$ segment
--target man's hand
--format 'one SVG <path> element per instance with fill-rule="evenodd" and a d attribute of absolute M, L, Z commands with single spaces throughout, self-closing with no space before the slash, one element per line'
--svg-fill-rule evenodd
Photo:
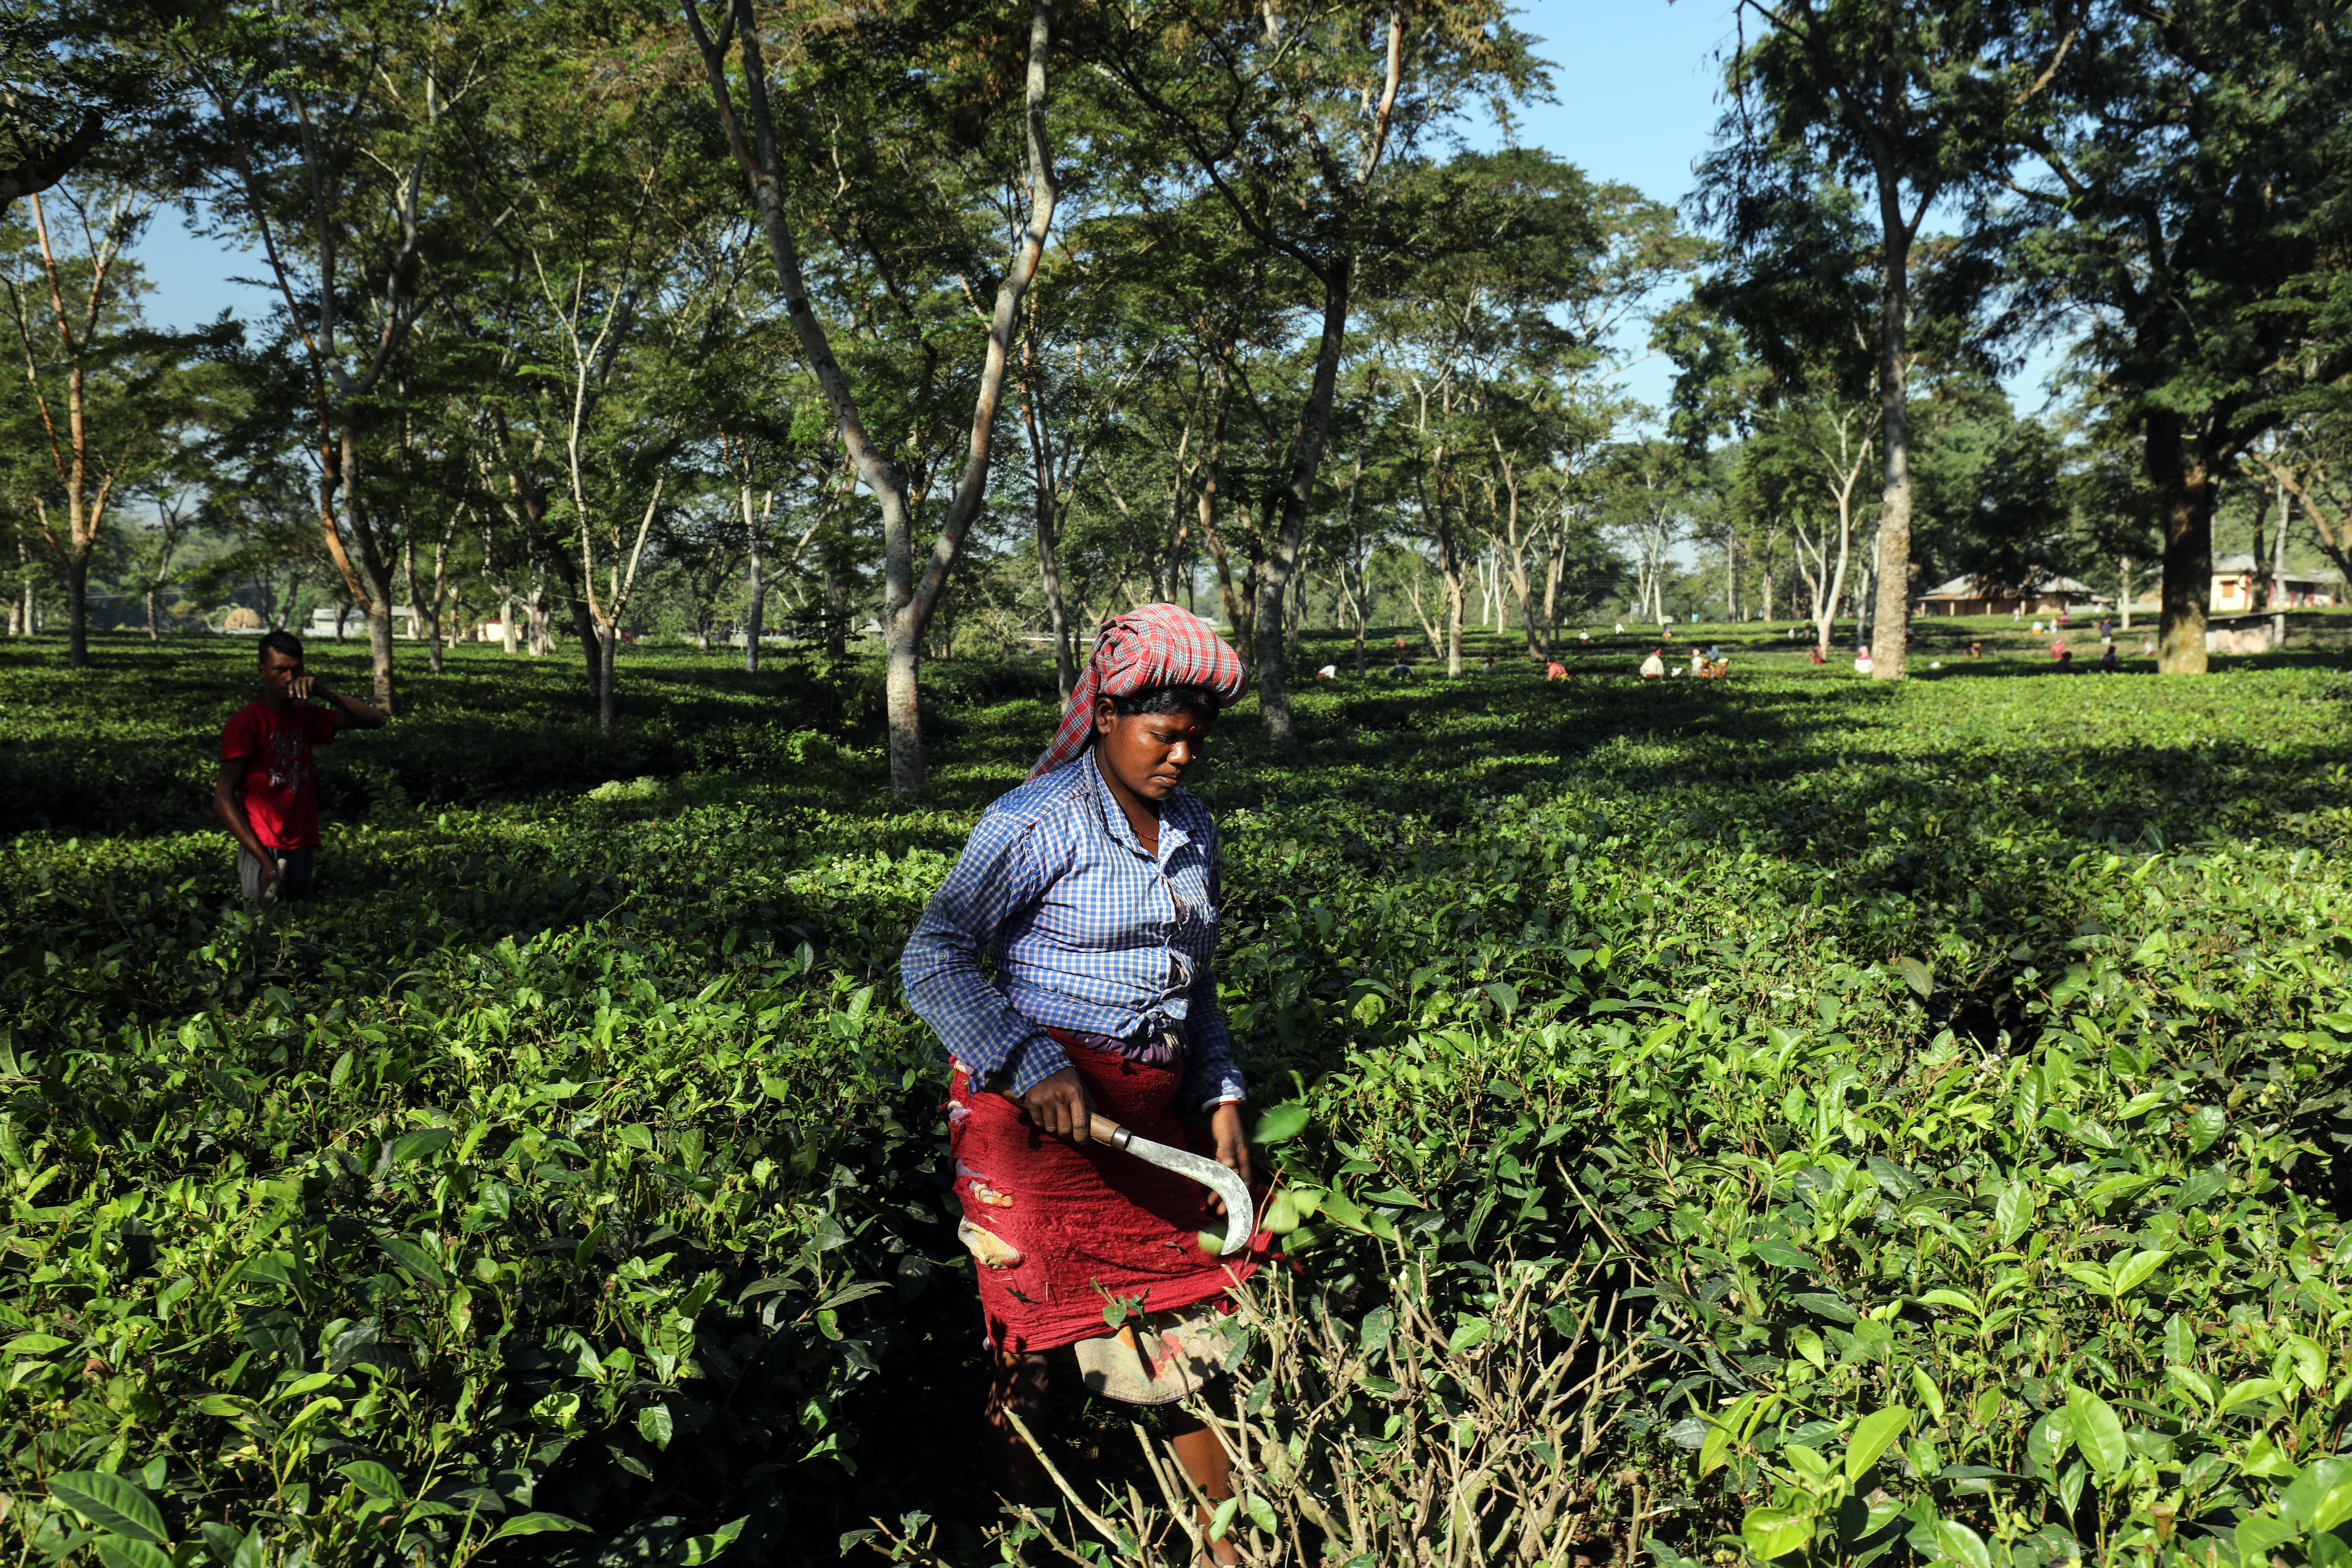
<path fill-rule="evenodd" d="M 278 879 L 278 870 L 274 861 L 267 856 L 258 857 L 258 895 L 265 900 L 270 895 Z"/>
<path fill-rule="evenodd" d="M 1018 1097 L 1018 1102 L 1039 1131 L 1082 1144 L 1090 1141 L 1089 1119 L 1092 1104 L 1075 1068 L 1066 1067 L 1037 1083 Z"/>
<path fill-rule="evenodd" d="M 1233 1102 L 1216 1106 L 1212 1113 L 1210 1125 L 1215 1146 L 1215 1157 L 1220 1163 L 1237 1173 L 1246 1186 L 1251 1182 L 1252 1173 L 1247 1142 L 1244 1131 L 1240 1106 Z M 1225 1206 L 1222 1199 L 1212 1196 L 1210 1201 L 1218 1214 L 1225 1214 Z"/>

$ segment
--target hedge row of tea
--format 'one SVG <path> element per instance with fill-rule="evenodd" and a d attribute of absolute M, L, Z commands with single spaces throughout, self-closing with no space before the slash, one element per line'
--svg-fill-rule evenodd
<path fill-rule="evenodd" d="M 1307 1128 L 1276 1143 L 1300 1264 L 1236 1391 L 1244 1494 L 1219 1521 L 1259 1561 L 1954 1560 L 1971 1568 L 2131 1558 L 2336 1563 L 2352 1509 L 2352 1462 L 2336 1457 L 2352 1367 L 2336 1156 L 2347 1131 L 2347 680 L 2321 668 L 2251 669 L 2199 683 L 2008 672 L 1882 687 L 1811 668 L 1647 688 L 1599 671 L 1557 683 L 1516 668 L 1448 685 L 1343 684 L 1306 693 L 1298 750 L 1270 756 L 1236 723 L 1203 786 L 1229 837 L 1226 997 L 1264 1100 L 1302 1102 Z M 0 976 L 0 1527 L 42 1560 L 629 1564 L 866 1560 L 1187 1561 L 1184 1517 L 1157 1503 L 1123 1415 L 1077 1411 L 1048 1439 L 1084 1507 L 992 1525 L 961 1468 L 977 1345 L 940 1136 L 940 1063 L 896 996 L 896 949 L 980 806 L 1019 776 L 1051 720 L 1034 671 L 966 667 L 942 702 L 935 793 L 919 810 L 886 802 L 850 671 L 743 678 L 664 655 L 626 672 L 654 729 L 664 700 L 703 705 L 660 763 L 704 769 L 596 783 L 562 668 L 469 654 L 390 731 L 336 747 L 328 901 L 264 925 L 236 910 L 220 835 L 24 833 L 9 847 Z M 239 672 L 225 659 L 123 660 L 78 683 L 14 649 L 0 679 L 9 798 L 71 801 L 57 756 L 114 758 L 119 800 L 152 823 L 184 822 Z M 561 794 L 505 787 L 478 752 L 535 779 L 569 756 Z M 166 721 L 146 695 L 173 680 L 191 695 Z"/>

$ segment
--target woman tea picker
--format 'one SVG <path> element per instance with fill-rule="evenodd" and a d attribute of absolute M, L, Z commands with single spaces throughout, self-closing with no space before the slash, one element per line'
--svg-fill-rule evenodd
<path fill-rule="evenodd" d="M 1024 784 L 990 805 L 909 941 L 902 963 L 907 998 L 955 1058 L 949 1118 L 963 1239 L 972 1253 L 987 1339 L 997 1362 L 986 1414 L 1013 1495 L 1042 1502 L 1043 1474 L 1004 1413 L 1038 1430 L 1055 1353 L 1071 1346 L 1089 1391 L 1138 1403 L 1168 1403 L 1202 1388 L 1224 1354 L 1217 1323 L 1232 1285 L 1257 1268 L 1265 1238 L 1228 1258 L 1203 1250 L 1202 1232 L 1255 1217 L 1219 1219 L 1204 1187 L 1088 1138 L 1090 1108 L 1144 1138 L 1210 1154 L 1247 1179 L 1250 1168 L 1240 1109 L 1244 1092 L 1217 999 L 1214 968 L 1219 889 L 1216 830 L 1202 803 L 1179 787 L 1221 710 L 1238 700 L 1245 681 L 1237 656 L 1204 621 L 1171 604 L 1152 604 L 1107 620 L 1054 740 Z M 1225 1451 L 1213 1430 L 1188 1421 L 1173 1439 L 1179 1460 L 1208 1498 L 1229 1496 Z"/>

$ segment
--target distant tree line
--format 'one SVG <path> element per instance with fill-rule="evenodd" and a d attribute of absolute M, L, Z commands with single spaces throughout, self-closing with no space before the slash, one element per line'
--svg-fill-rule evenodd
<path fill-rule="evenodd" d="M 514 652 L 565 652 L 609 727 L 619 644 L 647 626 L 761 654 L 779 630 L 837 656 L 871 638 L 887 666 L 893 784 L 919 790 L 920 665 L 961 648 L 1046 649 L 1066 690 L 1099 616 L 1146 597 L 1183 599 L 1233 629 L 1280 743 L 1299 633 L 1405 623 L 1455 672 L 1468 627 L 1516 628 L 1536 658 L 1589 617 L 1689 613 L 1900 626 L 1924 585 L 1956 573 L 2007 584 L 2057 571 L 2160 583 L 2163 668 L 2198 670 L 2217 516 L 2272 549 L 2352 566 L 2345 478 L 2351 23 L 2322 4 L 1742 4 L 1718 137 L 1685 212 L 1536 149 L 1465 147 L 1464 127 L 1551 90 L 1550 68 L 1500 4 L 866 6 L 743 0 L 471 6 L 296 3 L 268 9 L 13 6 L 1 44 L 23 83 L 0 165 L 7 348 L 21 365 L 0 479 L 11 629 L 56 625 L 80 662 L 92 621 L 161 632 L 234 602 L 268 625 L 323 605 L 368 640 L 377 703 L 394 710 L 404 637 L 436 668 L 446 642 L 489 628 Z M 143 321 L 140 240 L 173 208 L 246 251 L 267 309 L 174 334 Z M 2020 357 L 2048 342 L 2072 344 L 2053 410 L 2022 415 L 2000 389 Z M 1672 406 L 1648 410 L 1624 394 L 1628 362 L 1656 351 L 1678 367 Z"/>

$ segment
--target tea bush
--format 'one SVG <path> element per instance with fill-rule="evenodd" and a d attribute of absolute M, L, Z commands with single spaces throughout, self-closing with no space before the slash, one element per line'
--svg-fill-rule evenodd
<path fill-rule="evenodd" d="M 2347 1138 L 2347 681 L 2318 663 L 2269 663 L 2199 683 L 2043 673 L 2021 663 L 1879 687 L 1757 648 L 1727 684 L 1635 684 L 1604 647 L 1556 684 L 1517 666 L 1454 683 L 1347 682 L 1302 693 L 1299 748 L 1267 754 L 1238 714 L 1202 786 L 1229 840 L 1226 1001 L 1264 1103 L 1299 1103 L 1266 1128 L 1302 1271 L 1263 1292 L 1228 1421 L 1245 1493 L 1220 1521 L 1262 1561 L 1895 1559 L 2035 1568 L 2075 1556 L 2336 1563 L 2352 1493 L 2339 1431 L 2352 1372 L 2337 1155 Z M 896 951 L 982 805 L 1018 779 L 1051 724 L 1050 689 L 1034 667 L 937 666 L 935 789 L 916 809 L 885 799 L 858 667 L 742 676 L 687 654 L 642 655 L 623 675 L 641 704 L 610 748 L 589 739 L 573 670 L 465 648 L 390 730 L 331 748 L 329 900 L 260 923 L 231 906 L 225 835 L 192 830 L 242 667 L 229 653 L 110 649 L 81 678 L 17 647 L 0 651 L 8 810 L 0 1156 L 7 1170 L 5 1527 L 39 1557 L 160 1562 L 824 1562 L 840 1550 L 945 1562 L 1190 1552 L 1152 1430 L 1096 1410 L 1039 1435 L 1073 1490 L 1065 1509 L 994 1521 L 960 1467 L 976 1347 L 938 1127 L 941 1064 L 896 995 Z M 165 831 L 73 837 L 103 814 Z M 78 805 L 76 756 L 113 768 Z"/>

